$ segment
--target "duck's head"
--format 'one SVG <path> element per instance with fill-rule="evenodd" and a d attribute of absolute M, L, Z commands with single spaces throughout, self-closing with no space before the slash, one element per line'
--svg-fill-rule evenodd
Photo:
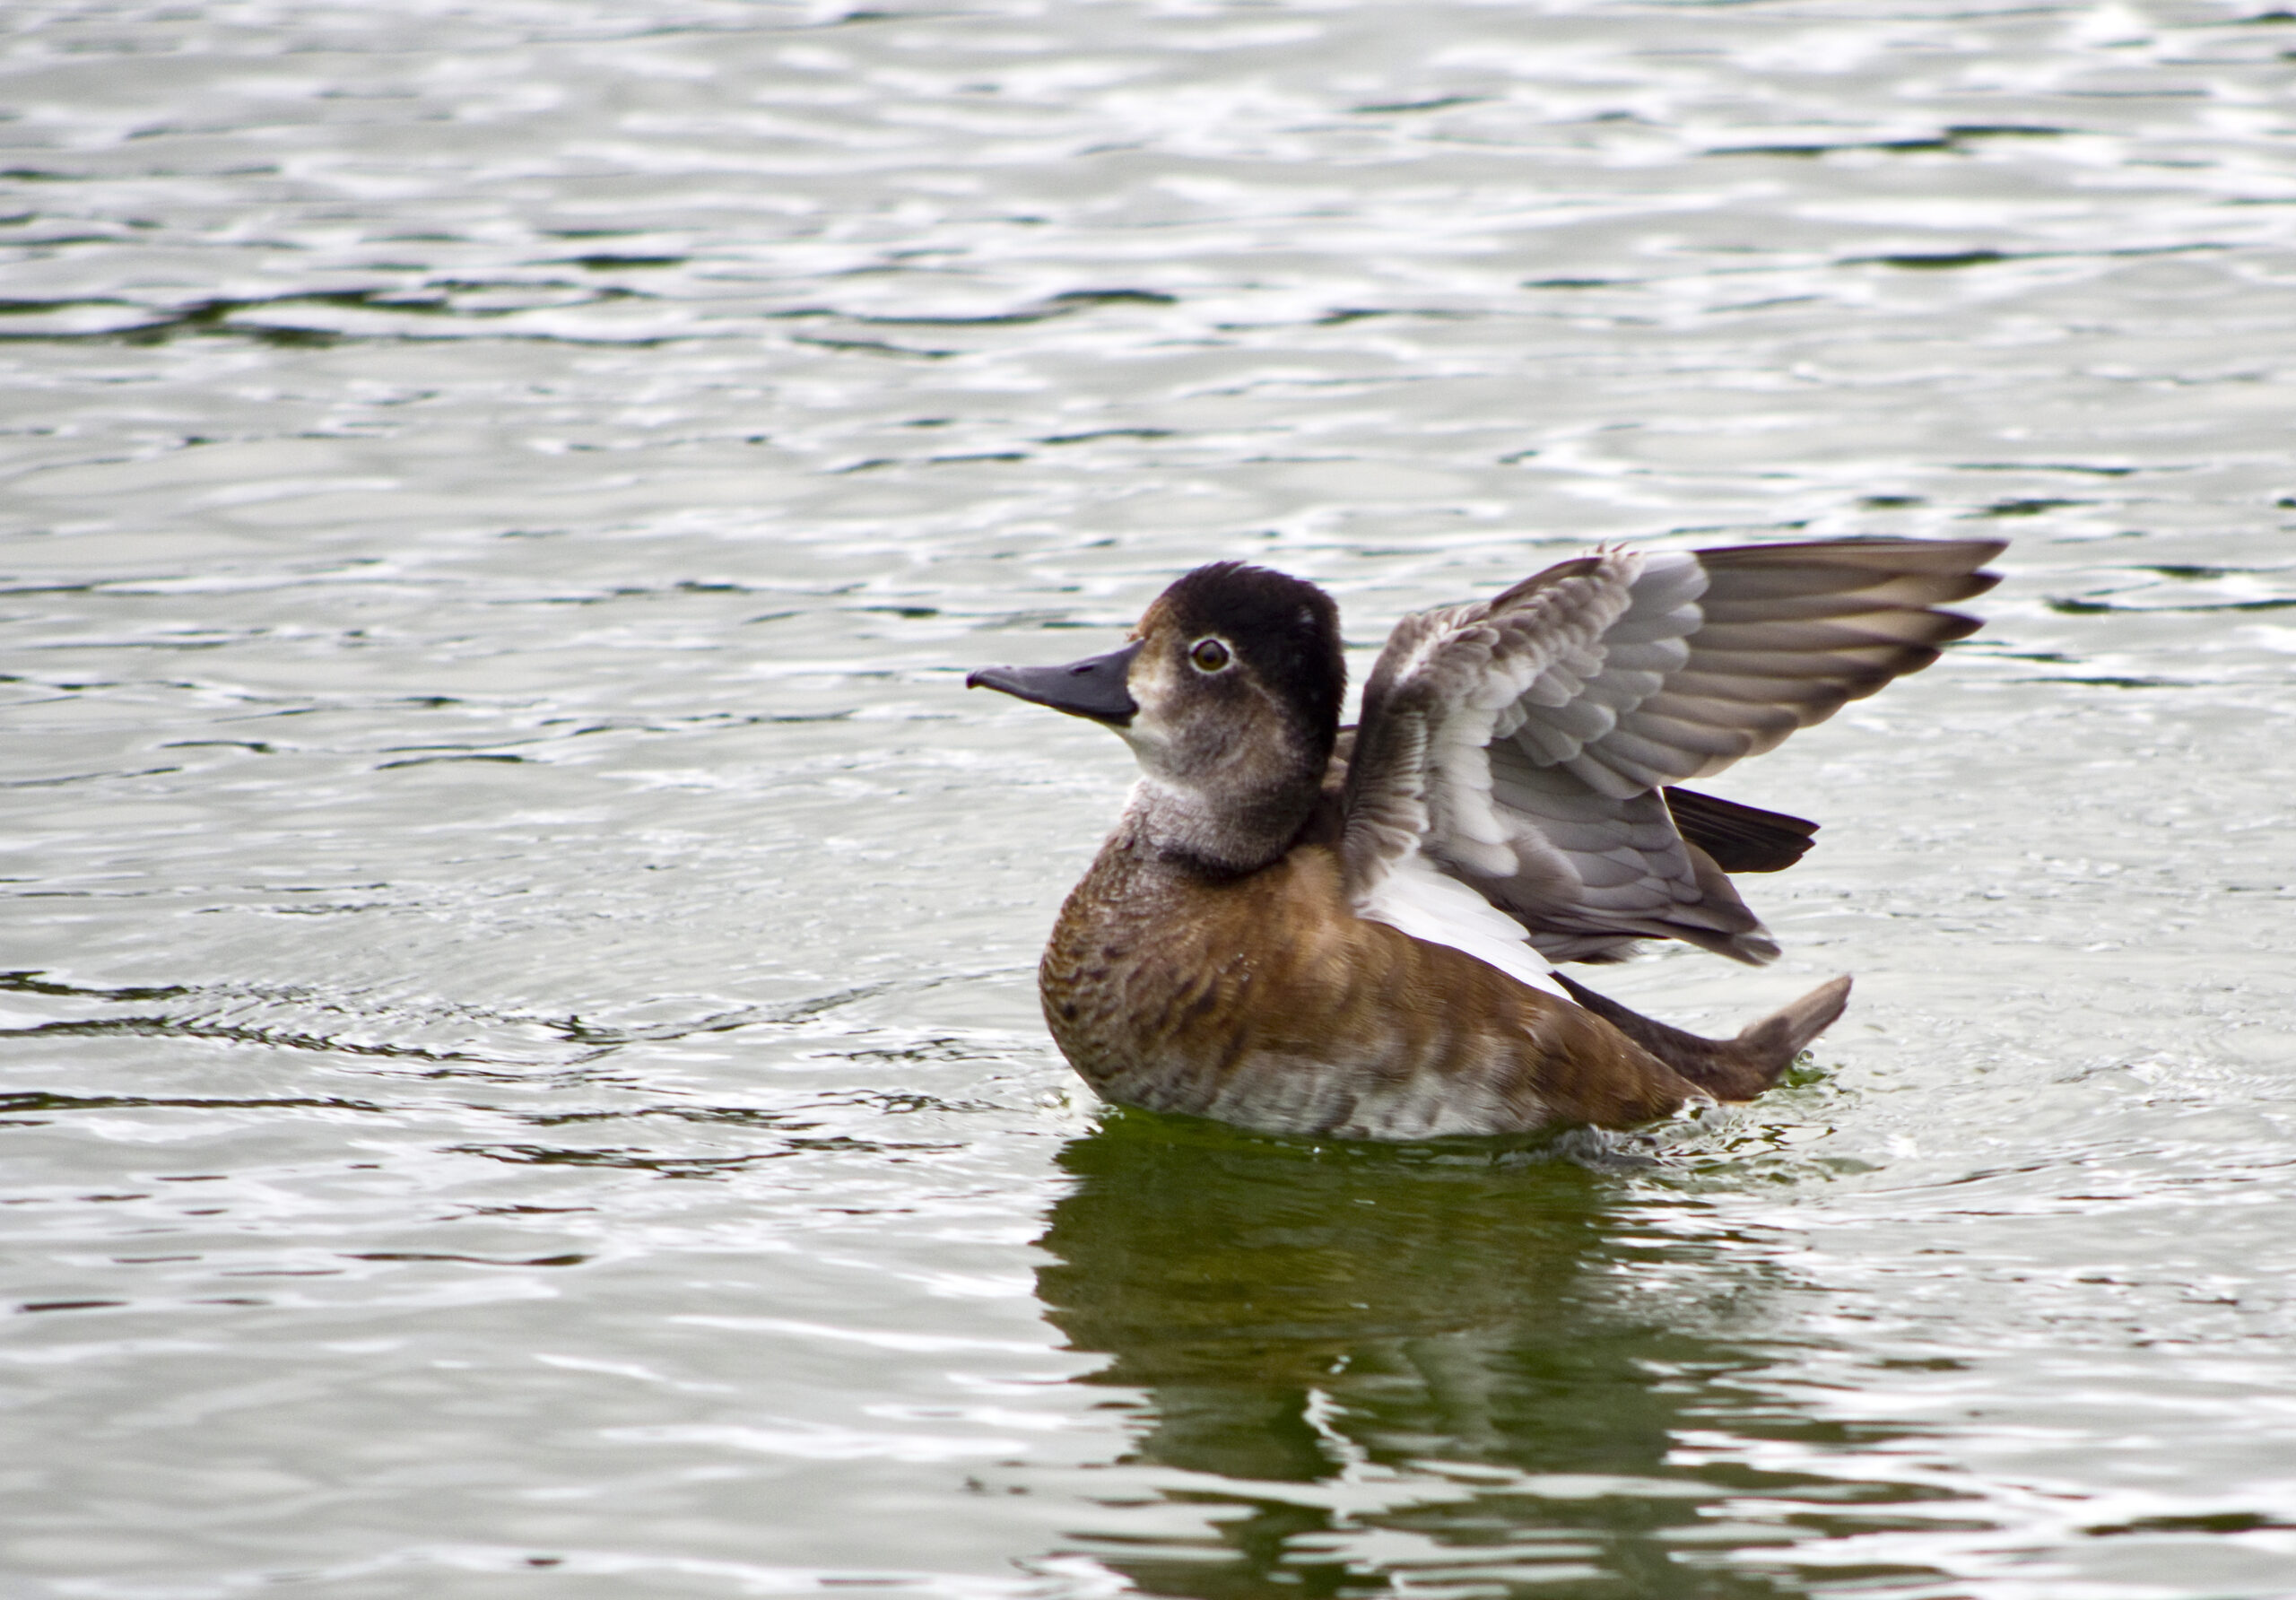
<path fill-rule="evenodd" d="M 1319 587 L 1277 572 L 1234 561 L 1197 568 L 1173 584 L 1148 608 L 1126 646 L 1057 667 L 984 667 L 968 675 L 968 687 L 987 687 L 1109 726 L 1129 743 L 1149 783 L 1143 797 L 1163 818 L 1168 844 L 1212 865 L 1234 869 L 1261 865 L 1290 843 L 1313 808 L 1335 739 L 1346 678 L 1335 606 Z"/>

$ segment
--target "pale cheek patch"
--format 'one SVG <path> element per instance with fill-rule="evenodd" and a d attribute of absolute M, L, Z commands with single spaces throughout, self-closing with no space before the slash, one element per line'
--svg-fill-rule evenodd
<path fill-rule="evenodd" d="M 1172 668 L 1167 654 L 1152 648 L 1135 659 L 1126 686 L 1139 709 L 1127 726 L 1118 729 L 1144 769 L 1160 771 L 1173 742 L 1174 729 L 1170 713 L 1175 698 Z"/>

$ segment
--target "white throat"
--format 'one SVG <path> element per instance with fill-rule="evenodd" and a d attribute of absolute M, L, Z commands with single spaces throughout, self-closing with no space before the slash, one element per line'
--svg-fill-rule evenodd
<path fill-rule="evenodd" d="M 1135 784 L 1126 802 L 1123 819 L 1133 833 L 1160 855 L 1177 856 L 1217 867 L 1247 871 L 1279 853 L 1290 839 L 1277 840 L 1271 850 L 1265 830 L 1257 830 L 1201 792 L 1155 776 L 1144 775 Z"/>

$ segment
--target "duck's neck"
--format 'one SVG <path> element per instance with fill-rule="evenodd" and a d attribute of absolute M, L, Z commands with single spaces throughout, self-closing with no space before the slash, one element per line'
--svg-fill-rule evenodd
<path fill-rule="evenodd" d="M 1233 876 L 1254 872 L 1282 857 L 1309 822 L 1319 793 L 1315 785 L 1288 786 L 1247 797 L 1217 799 L 1153 777 L 1143 777 L 1133 788 L 1119 830 L 1154 855 L 1213 876 Z"/>

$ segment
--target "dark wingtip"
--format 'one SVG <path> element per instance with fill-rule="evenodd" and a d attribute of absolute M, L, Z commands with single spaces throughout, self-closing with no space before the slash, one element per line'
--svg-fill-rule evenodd
<path fill-rule="evenodd" d="M 1768 811 L 1674 786 L 1662 790 L 1671 815 L 1685 840 L 1703 849 L 1726 874 L 1761 874 L 1782 871 L 1795 865 L 1811 847 L 1820 825 L 1808 820 Z"/>

